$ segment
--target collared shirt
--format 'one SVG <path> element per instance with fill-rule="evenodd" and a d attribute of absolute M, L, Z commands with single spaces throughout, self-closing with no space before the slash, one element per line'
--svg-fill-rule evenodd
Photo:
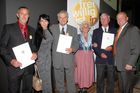
<path fill-rule="evenodd" d="M 119 38 L 119 37 L 122 32 L 122 31 L 127 24 L 129 22 L 126 22 L 121 28 L 120 26 L 118 30 L 120 30 L 118 38 Z"/>
<path fill-rule="evenodd" d="M 104 32 L 108 32 L 109 26 L 105 27 L 102 26 L 102 28 Z"/>
<path fill-rule="evenodd" d="M 26 38 L 27 38 L 28 34 L 27 30 L 28 31 L 27 25 L 23 25 L 18 19 L 18 24 L 20 29 L 22 33 L 24 38 Z M 26 33 L 26 37 L 25 36 Z"/>
<path fill-rule="evenodd" d="M 121 27 L 122 31 L 123 29 L 127 24 L 129 22 L 127 22 Z"/>
<path fill-rule="evenodd" d="M 60 33 L 61 33 L 63 27 L 64 29 L 64 31 L 66 35 L 67 28 L 67 24 L 63 26 L 62 27 L 59 23 Z"/>

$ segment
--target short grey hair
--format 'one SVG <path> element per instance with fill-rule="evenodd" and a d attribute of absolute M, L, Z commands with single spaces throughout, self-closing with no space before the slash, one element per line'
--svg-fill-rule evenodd
<path fill-rule="evenodd" d="M 107 13 L 102 13 L 100 17 L 101 19 L 103 16 L 107 16 L 110 21 L 110 15 Z"/>
<path fill-rule="evenodd" d="M 66 15 L 68 19 L 68 12 L 65 10 L 61 10 L 61 11 L 57 13 L 57 17 L 59 17 L 60 14 L 66 14 Z"/>

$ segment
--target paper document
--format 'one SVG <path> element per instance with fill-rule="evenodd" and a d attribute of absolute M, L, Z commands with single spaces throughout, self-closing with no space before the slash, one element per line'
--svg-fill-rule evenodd
<path fill-rule="evenodd" d="M 103 32 L 102 41 L 101 47 L 102 49 L 106 49 L 108 46 L 113 45 L 114 39 L 114 34 L 110 33 L 107 33 Z"/>
<path fill-rule="evenodd" d="M 59 52 L 68 54 L 66 53 L 68 52 L 64 50 L 66 50 L 66 48 L 70 48 L 71 46 L 72 40 L 72 36 L 64 35 L 60 34 L 58 42 L 57 49 L 56 51 Z"/>
<path fill-rule="evenodd" d="M 33 60 L 31 60 L 32 54 L 30 47 L 28 42 L 25 43 L 12 48 L 17 60 L 22 63 L 22 67 L 20 67 L 21 69 L 26 67 L 36 62 Z"/>

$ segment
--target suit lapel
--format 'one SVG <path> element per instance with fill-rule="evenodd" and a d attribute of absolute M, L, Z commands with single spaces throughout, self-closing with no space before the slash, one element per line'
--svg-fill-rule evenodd
<path fill-rule="evenodd" d="M 108 31 L 109 33 L 113 33 L 111 28 L 110 27 L 109 25 Z"/>
<path fill-rule="evenodd" d="M 69 25 L 67 25 L 67 29 L 66 34 L 67 32 L 70 36 L 70 29 Z"/>
<path fill-rule="evenodd" d="M 15 24 L 15 29 L 18 30 L 14 33 L 17 33 L 18 37 L 19 35 L 20 40 L 24 41 L 24 38 L 20 29 L 18 25 L 18 23 Z"/>
<path fill-rule="evenodd" d="M 116 43 L 119 43 L 120 39 L 126 34 L 127 30 L 129 27 L 129 23 L 127 23 L 125 27 L 123 29 L 118 39 L 118 42 Z"/>
<path fill-rule="evenodd" d="M 125 34 L 129 26 L 128 22 L 125 27 L 123 29 L 120 35 L 119 39 L 123 37 Z"/>
<path fill-rule="evenodd" d="M 59 25 L 60 24 L 56 25 L 56 32 L 55 30 L 56 34 L 60 35 L 58 34 L 60 34 L 60 29 Z M 57 32 L 57 30 L 58 30 L 58 31 Z"/>

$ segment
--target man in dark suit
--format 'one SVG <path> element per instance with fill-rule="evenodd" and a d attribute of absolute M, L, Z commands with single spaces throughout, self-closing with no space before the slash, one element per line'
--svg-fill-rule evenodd
<path fill-rule="evenodd" d="M 60 93 L 65 93 L 65 77 L 66 79 L 67 87 L 68 93 L 75 93 L 76 91 L 76 89 L 74 79 L 74 55 L 78 48 L 79 48 L 77 32 L 76 28 L 73 27 L 67 24 L 68 20 L 68 13 L 64 10 L 61 11 L 57 14 L 58 18 L 59 24 L 52 25 L 50 29 L 51 32 L 54 40 L 53 42 L 52 51 L 52 57 L 54 70 L 54 74 L 56 82 L 56 87 L 59 92 Z M 67 36 L 72 36 L 72 41 L 71 46 L 70 48 L 66 48 L 66 50 L 64 50 L 68 53 L 65 53 L 57 52 L 57 47 L 60 34 L 69 35 Z M 65 45 L 65 42 L 64 43 Z"/>
<path fill-rule="evenodd" d="M 116 30 L 115 29 L 115 28 L 109 26 L 110 18 L 110 16 L 106 13 L 102 13 L 100 17 L 101 24 L 101 28 L 100 26 L 99 28 L 94 30 L 93 33 L 92 41 L 94 52 L 95 50 L 96 57 L 96 61 L 95 61 L 97 69 L 97 93 L 104 93 L 104 87 L 105 77 L 107 80 L 107 93 L 113 93 L 114 89 L 114 62 L 113 58 L 112 45 L 110 45 L 104 49 L 101 48 L 102 43 L 103 33 L 110 33 L 114 34 Z"/>
<path fill-rule="evenodd" d="M 27 23 L 29 16 L 29 9 L 26 7 L 20 7 L 18 10 L 16 16 L 17 14 L 18 21 L 16 23 L 10 24 L 5 25 L 2 32 L 2 35 L 0 43 L 0 54 L 2 57 L 7 67 L 7 74 L 8 72 L 7 78 L 8 76 L 9 93 L 20 93 L 20 90 L 22 90 L 22 93 L 31 93 L 32 91 L 32 78 L 34 70 L 34 66 L 32 65 L 29 66 L 25 68 L 21 69 L 19 68 L 22 66 L 21 62 L 17 61 L 13 51 L 12 50 L 13 47 L 17 46 L 26 42 L 28 42 L 33 53 L 31 59 L 34 60 L 37 58 L 36 51 L 36 49 L 34 45 L 34 35 L 35 33 L 33 28 L 27 25 Z M 21 83 L 22 85 L 22 89 L 20 89 L 21 87 Z M 22 84 L 21 82 L 22 80 Z"/>
<path fill-rule="evenodd" d="M 117 14 L 117 22 L 119 26 L 119 29 L 116 35 L 115 41 L 114 43 L 114 47 L 115 63 L 118 71 L 120 83 L 120 87 L 121 93 L 133 93 L 134 77 L 134 70 L 133 68 L 135 67 L 135 63 L 136 63 L 138 58 L 140 54 L 140 41 L 139 43 L 140 37 L 140 33 L 139 29 L 135 26 L 129 24 L 128 22 L 128 18 L 126 13 L 125 12 L 121 12 Z"/>

